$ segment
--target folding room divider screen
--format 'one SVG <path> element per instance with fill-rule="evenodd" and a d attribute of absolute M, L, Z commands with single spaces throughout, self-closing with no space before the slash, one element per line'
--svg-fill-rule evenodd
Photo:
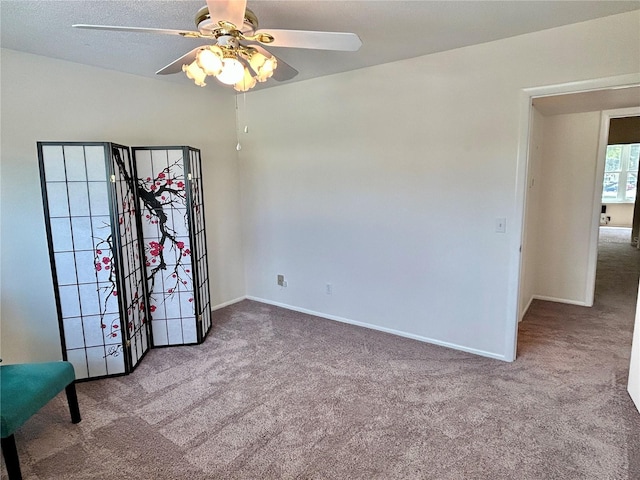
<path fill-rule="evenodd" d="M 64 359 L 74 364 L 77 379 L 94 378 L 131 373 L 150 347 L 202 342 L 211 326 L 208 280 L 201 187 L 200 152 L 189 147 L 162 148 L 166 152 L 181 152 L 183 160 L 182 175 L 177 168 L 163 176 L 161 168 L 154 177 L 174 187 L 171 192 L 158 185 L 153 189 L 145 177 L 139 179 L 128 147 L 108 142 L 38 142 L 38 149 L 45 219 Z M 172 220 L 179 217 L 183 221 L 163 224 L 165 235 L 154 236 L 169 209 L 170 202 L 184 198 L 180 208 L 170 212 Z M 176 280 L 171 292 L 152 292 L 159 283 Z M 151 262 L 161 257 L 168 259 L 161 266 Z M 179 156 L 172 156 L 172 161 L 179 163 Z M 192 169 L 198 171 L 196 176 L 189 174 Z M 160 268 L 146 267 L 145 262 Z"/>
<path fill-rule="evenodd" d="M 142 230 L 145 241 L 145 263 L 148 282 L 149 307 L 151 311 L 153 340 L 154 346 L 201 343 L 211 326 L 211 319 L 201 176 L 200 150 L 186 147 L 137 147 L 131 148 L 138 177 L 138 190 L 141 201 Z"/>

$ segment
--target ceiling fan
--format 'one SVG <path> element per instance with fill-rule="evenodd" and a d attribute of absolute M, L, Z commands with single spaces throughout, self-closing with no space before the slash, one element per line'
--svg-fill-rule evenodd
<path fill-rule="evenodd" d="M 254 87 L 257 82 L 263 82 L 272 77 L 278 81 L 290 80 L 299 72 L 264 49 L 262 45 L 281 47 L 345 51 L 357 51 L 363 43 L 355 33 L 306 31 L 278 29 L 258 30 L 258 18 L 250 9 L 246 8 L 247 0 L 207 0 L 206 5 L 197 12 L 195 22 L 198 31 L 189 31 L 153 28 L 99 25 L 73 24 L 75 28 L 175 35 L 190 38 L 200 38 L 211 40 L 210 44 L 197 47 L 155 73 L 160 75 L 173 74 L 182 71 L 199 86 L 205 86 L 206 76 L 212 76 L 224 84 L 231 85 L 238 91 L 244 92 Z"/>

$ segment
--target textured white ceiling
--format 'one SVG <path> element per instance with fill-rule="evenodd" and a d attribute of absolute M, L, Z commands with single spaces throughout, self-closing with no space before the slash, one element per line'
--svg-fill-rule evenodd
<path fill-rule="evenodd" d="M 356 32 L 364 43 L 359 52 L 332 52 L 271 47 L 270 51 L 301 72 L 292 82 L 457 48 L 620 13 L 640 8 L 639 1 L 347 1 L 249 0 L 248 5 L 258 17 L 262 29 L 275 28 Z M 0 0 L 1 31 L 0 46 L 7 48 L 138 75 L 153 77 L 155 72 L 204 41 L 173 36 L 71 29 L 73 23 L 101 24 L 195 30 L 194 17 L 198 9 L 206 4 L 204 0 L 91 0 L 34 1 L 30 0 Z M 155 77 L 164 81 L 191 83 L 181 74 Z M 259 86 L 263 88 L 279 84 L 271 80 Z M 215 82 L 210 82 L 210 88 L 220 88 Z"/>

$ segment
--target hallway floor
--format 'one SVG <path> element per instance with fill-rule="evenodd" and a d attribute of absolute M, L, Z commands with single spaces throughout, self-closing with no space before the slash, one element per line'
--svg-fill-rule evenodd
<path fill-rule="evenodd" d="M 599 417 L 598 423 L 618 418 L 624 421 L 611 423 L 625 429 L 628 458 L 629 478 L 640 478 L 640 417 L 626 391 L 640 269 L 640 250 L 630 245 L 631 228 L 600 227 L 600 233 L 594 307 L 590 308 L 538 300 L 534 301 L 519 328 L 518 347 L 518 361 L 529 361 L 536 357 L 541 367 L 540 371 L 567 378 L 573 392 L 567 396 L 567 410 L 579 415 Z"/>

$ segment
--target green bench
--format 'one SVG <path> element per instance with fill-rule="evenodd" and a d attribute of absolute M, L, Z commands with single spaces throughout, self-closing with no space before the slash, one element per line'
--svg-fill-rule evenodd
<path fill-rule="evenodd" d="M 77 423 L 81 421 L 75 386 L 75 373 L 71 363 L 64 361 L 55 362 L 7 365 L 0 366 L 0 408 L 1 446 L 8 474 L 10 480 L 21 480 L 21 474 L 19 460 L 14 436 L 14 432 L 47 403 L 65 388 L 71 416 L 72 422 Z"/>

